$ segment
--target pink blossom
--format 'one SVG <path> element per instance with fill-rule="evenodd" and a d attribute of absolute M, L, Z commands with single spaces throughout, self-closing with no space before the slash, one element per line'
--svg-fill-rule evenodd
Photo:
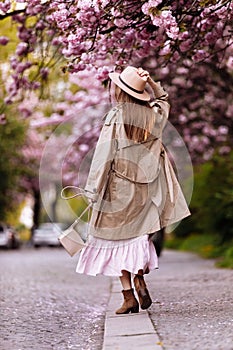
<path fill-rule="evenodd" d="M 198 145 L 199 143 L 199 138 L 197 136 L 193 136 L 191 140 L 194 145 Z"/>
<path fill-rule="evenodd" d="M 181 67 L 177 67 L 177 73 L 179 74 L 184 75 L 188 74 L 188 69 L 182 66 Z"/>
<path fill-rule="evenodd" d="M 214 150 L 215 149 L 212 148 L 208 149 L 208 150 L 204 152 L 203 157 L 204 160 L 207 161 L 211 159 L 213 155 L 214 151 Z"/>
<path fill-rule="evenodd" d="M 215 140 L 216 142 L 221 143 L 225 142 L 227 138 L 226 139 L 226 135 L 218 135 L 217 133 Z"/>
<path fill-rule="evenodd" d="M 6 115 L 5 114 L 1 114 L 0 117 L 0 125 L 2 125 L 6 124 L 7 120 L 6 119 Z"/>
<path fill-rule="evenodd" d="M 186 80 L 185 78 L 181 76 L 179 76 L 175 77 L 172 81 L 172 84 L 180 86 L 184 86 L 185 82 L 186 84 Z"/>
<path fill-rule="evenodd" d="M 64 3 L 59 3 L 57 6 L 57 7 L 59 10 L 66 9 L 66 4 Z"/>
<path fill-rule="evenodd" d="M 212 32 L 208 32 L 205 36 L 205 39 L 204 37 L 205 42 L 208 46 L 209 43 L 210 45 L 215 43 L 218 37 L 217 33 L 213 31 Z"/>
<path fill-rule="evenodd" d="M 217 133 L 217 131 L 211 127 L 211 126 L 207 124 L 208 125 L 204 126 L 203 131 L 203 133 L 209 136 L 211 136 L 215 137 Z"/>
<path fill-rule="evenodd" d="M 16 59 L 17 58 L 13 56 L 13 57 L 10 58 L 10 61 L 11 67 L 14 71 L 15 70 L 17 66 L 19 63 L 20 62 Z"/>
<path fill-rule="evenodd" d="M 233 119 L 233 104 L 231 104 L 233 103 L 229 104 L 226 112 L 226 117 L 231 118 Z"/>
<path fill-rule="evenodd" d="M 13 98 L 16 94 L 17 93 L 17 89 L 15 89 L 14 93 L 9 94 L 8 96 L 4 98 L 4 103 L 7 105 L 9 105 L 13 103 Z"/>
<path fill-rule="evenodd" d="M 19 110 L 20 115 L 24 117 L 25 118 L 27 118 L 31 115 L 32 111 L 31 113 L 30 109 L 20 106 L 19 106 L 18 110 Z"/>
<path fill-rule="evenodd" d="M 177 62 L 180 58 L 180 56 L 178 52 L 177 51 L 175 52 L 174 53 L 171 59 L 171 60 L 173 63 Z"/>
<path fill-rule="evenodd" d="M 36 90 L 41 86 L 40 82 L 36 81 L 32 81 L 34 82 L 30 82 L 32 83 L 28 85 L 30 85 L 30 89 Z"/>
<path fill-rule="evenodd" d="M 93 0 L 79 0 L 78 2 L 78 6 L 77 6 L 79 9 L 86 10 L 91 6 L 93 6 Z"/>
<path fill-rule="evenodd" d="M 28 51 L 28 43 L 24 42 L 20 42 L 17 47 L 16 50 L 16 54 L 19 56 L 25 55 Z"/>
<path fill-rule="evenodd" d="M 112 7 L 111 9 L 111 13 L 113 17 L 118 17 L 122 14 L 121 13 L 117 8 Z"/>
<path fill-rule="evenodd" d="M 159 54 L 163 56 L 163 55 L 167 55 L 171 53 L 170 41 L 167 41 L 162 48 L 159 53 Z"/>
<path fill-rule="evenodd" d="M 25 27 L 24 24 L 20 27 L 19 26 L 18 35 L 19 39 L 23 42 L 28 43 L 30 40 L 31 42 L 32 36 L 32 30 Z"/>
<path fill-rule="evenodd" d="M 17 66 L 15 70 L 16 72 L 21 74 L 22 73 L 27 69 L 31 67 L 32 65 L 32 63 L 28 61 L 24 62 L 20 62 Z"/>
<path fill-rule="evenodd" d="M 179 34 L 179 29 L 175 18 L 170 10 L 164 10 L 159 14 L 153 15 L 153 13 L 151 13 L 151 16 L 152 22 L 155 26 L 162 27 L 163 29 L 166 33 L 169 38 L 174 39 L 178 38 Z"/>
<path fill-rule="evenodd" d="M 69 14 L 68 10 L 65 8 L 58 10 L 53 13 L 53 17 L 56 21 L 57 23 L 66 21 L 67 18 Z"/>
<path fill-rule="evenodd" d="M 109 68 L 105 66 L 103 67 L 98 69 L 97 78 L 98 79 L 101 81 L 108 79 L 109 75 Z"/>
<path fill-rule="evenodd" d="M 182 31 L 179 35 L 179 39 L 182 40 L 187 40 L 190 36 L 189 32 L 187 31 L 183 32 Z"/>
<path fill-rule="evenodd" d="M 89 150 L 89 146 L 85 144 L 81 144 L 79 147 L 79 149 L 80 151 L 85 153 Z"/>
<path fill-rule="evenodd" d="M 46 28 L 46 23 L 42 20 L 40 21 L 38 21 L 36 25 L 36 29 L 38 30 L 42 30 Z"/>
<path fill-rule="evenodd" d="M 2 2 L 0 2 L 0 11 L 3 11 L 1 12 L 6 13 L 10 10 L 11 6 L 11 2 L 10 0 L 6 0 Z"/>
<path fill-rule="evenodd" d="M 53 125 L 72 116 L 77 116 L 79 110 L 92 105 L 99 105 L 100 101 L 108 101 L 108 92 L 101 83 L 108 78 L 108 73 L 116 65 L 144 65 L 156 79 L 161 79 L 169 93 L 172 105 L 171 119 L 183 134 L 193 155 L 195 160 L 200 160 L 203 154 L 207 159 L 211 154 L 213 145 L 219 147 L 232 142 L 229 136 L 233 112 L 229 86 L 233 54 L 230 27 L 233 18 L 232 4 L 228 1 L 224 7 L 212 2 L 202 7 L 199 2 L 192 1 L 192 11 L 190 11 L 190 2 L 185 0 L 165 2 L 161 0 L 151 0 L 139 2 L 124 1 L 124 6 L 117 6 L 113 0 L 76 0 L 72 1 L 56 0 L 47 1 L 28 0 L 26 12 L 12 17 L 18 26 L 17 30 L 20 43 L 10 61 L 11 66 L 5 69 L 5 87 L 2 98 L 7 104 L 20 99 L 34 88 L 33 94 L 48 76 L 53 63 L 49 58 L 54 49 L 67 61 L 68 80 L 64 82 L 62 73 L 50 86 L 52 95 L 50 100 L 51 118 L 39 113 L 39 108 L 43 111 L 42 102 L 32 110 L 32 116 L 38 124 Z M 26 116 L 30 111 L 30 104 L 20 105 L 19 110 Z M 82 130 L 89 124 L 80 117 L 79 125 Z M 91 134 L 82 140 L 81 145 L 87 145 L 91 140 Z M 9 6 L 11 1 L 0 2 L 0 7 Z M 43 57 L 41 57 L 39 48 L 43 37 Z M 213 70 L 217 62 L 220 64 L 217 71 Z M 205 66 L 201 61 L 211 62 Z M 27 61 L 32 58 L 32 67 Z M 91 122 L 95 116 L 89 115 Z M 47 61 L 41 65 L 42 59 Z M 46 52 L 47 46 L 51 51 Z M 36 76 L 38 80 L 31 80 Z M 29 20 L 33 15 L 33 21 Z M 59 98 L 59 104 L 55 98 Z"/>
<path fill-rule="evenodd" d="M 33 1 L 31 4 L 30 2 L 26 8 L 26 13 L 32 16 L 35 15 L 36 15 L 42 11 L 43 11 L 43 5 L 41 4 L 41 0 L 37 0 L 39 1 Z"/>
<path fill-rule="evenodd" d="M 143 13 L 148 15 L 150 13 L 151 9 L 155 8 L 163 1 L 161 0 L 151 0 L 147 1 L 144 5 L 143 3 L 142 10 Z"/>
<path fill-rule="evenodd" d="M 206 51 L 202 50 L 197 50 L 195 54 L 193 55 L 193 59 L 195 62 L 199 62 L 205 59 L 208 55 L 208 53 Z"/>
<path fill-rule="evenodd" d="M 227 61 L 226 64 L 227 67 L 231 70 L 233 70 L 233 56 L 230 56 Z"/>
<path fill-rule="evenodd" d="M 47 67 L 44 67 L 40 69 L 40 75 L 43 80 L 46 80 L 48 78 L 49 70 Z"/>
<path fill-rule="evenodd" d="M 231 149 L 229 146 L 223 146 L 219 148 L 219 154 L 224 155 L 230 153 Z"/>
<path fill-rule="evenodd" d="M 191 39 L 187 39 L 187 40 L 181 42 L 179 47 L 180 47 L 181 52 L 185 52 L 189 50 L 192 45 L 192 43 Z"/>
<path fill-rule="evenodd" d="M 159 70 L 159 74 L 163 77 L 166 77 L 169 73 L 169 68 L 167 67 L 163 67 Z"/>
<path fill-rule="evenodd" d="M 204 143 L 202 144 L 206 146 L 210 144 L 210 141 L 208 137 L 206 136 L 202 136 L 201 138 L 201 142 Z"/>
<path fill-rule="evenodd" d="M 222 135 L 227 135 L 229 130 L 227 126 L 220 126 L 218 129 L 218 133 Z"/>
<path fill-rule="evenodd" d="M 4 46 L 8 44 L 9 40 L 9 38 L 5 36 L 0 36 L 0 45 L 3 45 Z"/>
<path fill-rule="evenodd" d="M 89 8 L 89 7 L 93 7 L 96 12 L 99 12 L 100 9 L 105 7 L 109 2 L 109 0 L 79 0 L 78 3 L 78 8 L 85 10 Z"/>
<path fill-rule="evenodd" d="M 114 20 L 114 24 L 118 27 L 122 28 L 128 26 L 129 24 L 128 20 L 127 20 L 123 18 L 117 18 Z"/>
<path fill-rule="evenodd" d="M 63 40 L 63 38 L 61 37 L 54 37 L 52 40 L 52 45 L 57 46 L 62 44 Z"/>
<path fill-rule="evenodd" d="M 187 122 L 187 118 L 184 114 L 180 114 L 179 117 L 179 122 L 182 124 Z"/>
<path fill-rule="evenodd" d="M 166 31 L 169 38 L 174 39 L 174 40 L 178 38 L 179 30 L 179 29 L 176 23 L 175 23 L 168 29 L 166 30 L 168 31 Z"/>

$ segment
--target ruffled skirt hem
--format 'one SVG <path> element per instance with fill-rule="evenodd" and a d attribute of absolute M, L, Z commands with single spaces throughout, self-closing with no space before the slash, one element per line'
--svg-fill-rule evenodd
<path fill-rule="evenodd" d="M 122 270 L 126 270 L 136 275 L 140 269 L 145 273 L 147 273 L 152 270 L 158 268 L 158 258 L 153 243 L 148 239 L 149 235 L 144 235 L 139 237 L 131 239 L 116 241 L 109 241 L 93 237 L 89 241 L 87 246 L 81 251 L 76 270 L 77 273 L 82 273 L 93 276 L 100 274 L 107 276 L 122 276 Z"/>

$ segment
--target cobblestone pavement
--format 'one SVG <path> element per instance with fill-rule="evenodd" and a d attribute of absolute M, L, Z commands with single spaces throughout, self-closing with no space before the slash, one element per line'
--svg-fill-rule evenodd
<path fill-rule="evenodd" d="M 164 350 L 233 350 L 233 274 L 232 270 L 220 269 L 215 268 L 212 260 L 203 260 L 196 256 L 188 253 L 181 253 L 170 251 L 165 251 L 160 260 L 160 269 L 152 272 L 146 279 L 149 289 L 154 301 L 149 313 L 155 327 L 160 338 Z"/>
<path fill-rule="evenodd" d="M 37 250 L 30 248 L 24 248 L 18 251 L 0 251 L 0 333 L 0 350 L 101 350 L 103 342 L 104 324 L 105 313 L 110 291 L 111 278 L 101 276 L 95 277 L 80 275 L 75 272 L 77 257 L 70 258 L 64 249 L 54 249 L 44 248 Z M 145 277 L 154 302 L 149 310 L 149 315 L 159 336 L 161 347 L 165 350 L 233 350 L 233 294 L 232 290 L 233 282 L 233 275 L 232 270 L 218 269 L 214 268 L 214 262 L 203 260 L 192 254 L 169 251 L 164 251 L 160 260 L 160 268 Z"/>
<path fill-rule="evenodd" d="M 77 274 L 75 270 L 77 257 L 70 258 L 63 248 L 41 248 L 37 250 L 33 248 L 23 248 L 17 251 L 0 251 L 0 346 L 0 350 L 62 350 L 73 349 L 98 350 L 102 349 L 105 312 L 109 296 L 111 279 L 103 276 L 93 277 Z"/>

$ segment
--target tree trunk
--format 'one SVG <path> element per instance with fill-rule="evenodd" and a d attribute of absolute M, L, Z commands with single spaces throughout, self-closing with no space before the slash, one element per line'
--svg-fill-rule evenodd
<path fill-rule="evenodd" d="M 31 230 L 31 234 L 33 237 L 34 229 L 38 227 L 39 223 L 40 216 L 41 204 L 40 192 L 39 189 L 33 189 L 33 196 L 34 200 L 33 211 L 33 225 Z"/>

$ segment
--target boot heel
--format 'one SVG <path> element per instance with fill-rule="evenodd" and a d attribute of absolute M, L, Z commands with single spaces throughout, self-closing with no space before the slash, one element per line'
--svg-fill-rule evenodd
<path fill-rule="evenodd" d="M 143 297 L 142 295 L 141 302 L 141 308 L 144 310 L 150 307 L 152 303 L 152 301 L 149 295 L 144 295 Z"/>
<path fill-rule="evenodd" d="M 131 312 L 132 313 L 138 313 L 139 311 L 139 304 L 137 300 L 134 295 L 133 289 L 128 289 L 130 290 L 123 290 L 122 292 L 124 297 L 124 301 L 123 304 L 120 309 L 116 310 L 116 314 L 127 314 Z"/>
<path fill-rule="evenodd" d="M 131 313 L 138 313 L 139 311 L 139 306 L 134 306 L 136 307 L 131 308 Z"/>
<path fill-rule="evenodd" d="M 141 308 L 144 310 L 150 307 L 152 303 L 152 301 L 147 288 L 146 285 L 146 284 L 142 275 L 136 275 L 134 278 L 134 284 L 138 295 Z"/>

